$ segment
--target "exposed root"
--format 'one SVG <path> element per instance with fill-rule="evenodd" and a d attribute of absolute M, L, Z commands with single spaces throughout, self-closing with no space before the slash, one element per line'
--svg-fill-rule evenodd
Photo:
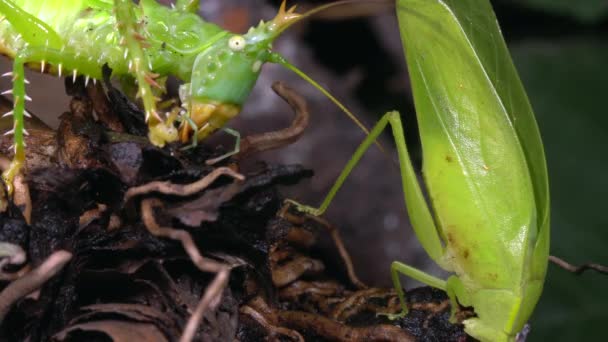
<path fill-rule="evenodd" d="M 68 262 L 72 259 L 72 253 L 63 250 L 59 250 L 50 255 L 42 264 L 22 277 L 14 281 L 5 288 L 0 294 L 0 322 L 2 322 L 12 307 L 15 302 L 38 289 L 46 283 L 49 279 L 57 274 L 64 266 Z"/>
<path fill-rule="evenodd" d="M 162 203 L 156 198 L 142 200 L 141 207 L 141 214 L 143 222 L 150 233 L 156 236 L 164 237 L 180 241 L 184 249 L 194 264 L 202 271 L 216 273 L 215 278 L 207 288 L 196 309 L 188 321 L 180 339 L 181 342 L 187 342 L 192 341 L 205 312 L 207 308 L 216 306 L 227 283 L 230 269 L 227 265 L 210 259 L 203 258 L 199 250 L 195 244 L 190 234 L 184 230 L 179 230 L 167 227 L 161 227 L 156 221 L 154 217 L 154 208 L 162 206 Z"/>
<path fill-rule="evenodd" d="M 353 285 L 360 289 L 364 289 L 368 287 L 360 280 L 356 274 L 350 255 L 346 249 L 337 228 L 324 219 L 320 217 L 310 215 L 298 216 L 289 213 L 290 204 L 285 204 L 278 213 L 279 216 L 294 224 L 300 225 L 304 224 L 306 219 L 310 219 L 318 223 L 322 226 L 329 232 L 330 236 L 334 243 L 343 262 L 347 272 L 349 279 Z"/>
<path fill-rule="evenodd" d="M 230 270 L 226 266 L 223 270 L 219 271 L 212 282 L 206 290 L 202 298 L 198 304 L 194 313 L 193 313 L 188 321 L 180 338 L 180 342 L 188 342 L 192 341 L 203 318 L 205 312 L 208 307 L 214 307 L 218 305 L 224 288 L 227 284 Z"/>
<path fill-rule="evenodd" d="M 383 324 L 364 327 L 353 327 L 337 322 L 325 317 L 301 311 L 279 311 L 277 314 L 281 323 L 300 330 L 305 330 L 314 331 L 328 340 L 349 342 L 356 341 L 401 341 L 399 342 L 416 341 L 415 337 L 396 326 Z"/>
<path fill-rule="evenodd" d="M 593 270 L 600 273 L 604 274 L 608 274 L 608 266 L 601 265 L 596 263 L 587 263 L 579 266 L 575 266 L 558 257 L 550 255 L 549 258 L 550 261 L 561 268 L 578 275 L 588 270 Z"/>
<path fill-rule="evenodd" d="M 275 82 L 272 87 L 275 92 L 288 103 L 294 112 L 295 116 L 290 126 L 280 130 L 247 136 L 242 139 L 240 145 L 240 151 L 236 158 L 243 159 L 251 154 L 274 149 L 279 148 L 294 142 L 300 137 L 308 125 L 309 121 L 309 112 L 305 99 L 282 82 Z"/>
<path fill-rule="evenodd" d="M 331 312 L 330 316 L 331 318 L 339 321 L 343 321 L 345 317 L 349 317 L 355 313 L 353 312 L 360 311 L 359 307 L 367 302 L 370 297 L 378 296 L 383 297 L 387 295 L 394 294 L 391 290 L 388 291 L 384 289 L 378 288 L 371 288 L 355 292 L 335 306 L 334 310 Z"/>
<path fill-rule="evenodd" d="M 275 338 L 279 335 L 288 336 L 293 340 L 303 342 L 305 341 L 302 335 L 296 331 L 282 327 L 278 327 L 270 323 L 262 313 L 251 307 L 247 305 L 243 305 L 240 309 L 240 312 L 249 316 L 253 319 L 265 329 L 270 337 L 275 337 Z"/>
<path fill-rule="evenodd" d="M 212 260 L 203 258 L 189 233 L 184 230 L 180 230 L 167 227 L 161 227 L 156 221 L 154 217 L 154 208 L 162 206 L 162 202 L 155 198 L 142 200 L 141 207 L 142 219 L 149 232 L 154 235 L 180 241 L 184 249 L 193 262 L 201 271 L 217 273 L 228 268 L 226 265 Z"/>
<path fill-rule="evenodd" d="M 279 294 L 282 299 L 288 298 L 293 299 L 303 295 L 318 295 L 328 297 L 337 295 L 345 290 L 340 284 L 335 282 L 319 281 L 308 281 L 300 280 L 292 283 L 288 286 L 280 290 Z"/>
<path fill-rule="evenodd" d="M 29 271 L 29 267 L 27 265 L 16 272 L 7 273 L 2 269 L 7 265 L 20 265 L 24 263 L 27 259 L 27 255 L 21 246 L 16 245 L 11 243 L 4 242 L 0 242 L 0 263 L 0 280 L 14 280 L 19 278 L 25 274 Z"/>
<path fill-rule="evenodd" d="M 423 325 L 421 326 L 425 329 L 428 329 L 430 324 L 431 320 L 444 311 L 445 311 L 450 307 L 450 303 L 448 299 L 444 301 L 438 304 L 440 305 L 428 306 L 432 303 L 425 303 L 430 310 L 431 312 L 424 321 Z"/>
<path fill-rule="evenodd" d="M 79 220 L 79 229 L 82 229 L 87 226 L 93 221 L 101 218 L 106 210 L 107 210 L 107 206 L 103 204 L 97 204 L 97 208 L 91 209 L 87 211 L 80 215 Z"/>
<path fill-rule="evenodd" d="M 229 176 L 241 181 L 244 180 L 244 176 L 227 167 L 220 167 L 215 169 L 203 178 L 196 182 L 184 185 L 182 184 L 176 184 L 166 181 L 154 181 L 141 186 L 130 188 L 126 193 L 124 203 L 128 202 L 132 198 L 141 195 L 156 192 L 167 195 L 185 196 L 189 196 L 198 192 L 206 188 L 218 178 L 223 175 Z"/>
<path fill-rule="evenodd" d="M 274 285 L 278 287 L 282 287 L 298 279 L 304 274 L 312 273 L 317 274 L 324 270 L 324 264 L 320 261 L 304 256 L 296 256 L 294 259 L 280 266 L 274 266 L 272 272 L 272 280 Z"/>
<path fill-rule="evenodd" d="M 251 300 L 244 308 L 249 308 L 246 313 L 249 314 L 267 329 L 271 328 L 278 333 L 277 326 L 285 325 L 301 331 L 310 331 L 327 339 L 337 341 L 415 341 L 414 337 L 402 330 L 398 327 L 390 325 L 377 325 L 366 327 L 351 327 L 324 317 L 315 314 L 299 311 L 285 311 L 272 309 L 262 298 L 258 296 Z"/>
<path fill-rule="evenodd" d="M 125 131 L 123 124 L 119 120 L 118 116 L 113 113 L 111 106 L 104 91 L 101 83 L 96 83 L 94 84 L 90 84 L 87 88 L 87 94 L 90 98 L 94 109 L 100 122 L 101 122 L 105 125 L 112 131 L 121 133 Z"/>

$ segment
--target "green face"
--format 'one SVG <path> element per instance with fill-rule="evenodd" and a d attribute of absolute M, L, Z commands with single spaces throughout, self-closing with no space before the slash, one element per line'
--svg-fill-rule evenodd
<path fill-rule="evenodd" d="M 241 106 L 247 98 L 259 75 L 261 68 L 269 53 L 269 44 L 265 41 L 251 44 L 245 36 L 231 35 L 217 42 L 214 46 L 198 55 L 194 64 L 188 97 L 193 100 L 204 101 L 209 100 Z"/>
<path fill-rule="evenodd" d="M 256 27 L 250 29 L 246 35 L 228 34 L 219 40 L 212 46 L 199 54 L 194 62 L 190 85 L 186 87 L 182 93 L 182 101 L 187 99 L 197 102 L 206 102 L 210 101 L 240 106 L 244 103 L 256 82 L 263 64 L 268 61 L 271 51 L 271 44 L 283 31 L 287 27 L 301 16 L 290 11 L 285 12 L 283 7 L 274 19 L 266 23 L 262 22 Z"/>

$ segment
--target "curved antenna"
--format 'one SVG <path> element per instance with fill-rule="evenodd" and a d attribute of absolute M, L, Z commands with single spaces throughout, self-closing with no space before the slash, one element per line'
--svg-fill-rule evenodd
<path fill-rule="evenodd" d="M 289 10 L 286 10 L 286 0 L 282 1 L 277 16 L 272 20 L 273 24 L 273 28 L 277 37 L 289 27 L 305 18 L 309 17 L 315 14 L 334 7 L 352 4 L 364 4 L 368 5 L 369 3 L 388 4 L 388 0 L 368 0 L 364 1 L 360 0 L 343 0 L 330 3 L 317 7 L 302 14 L 295 13 L 296 6 L 291 7 Z M 272 52 L 268 59 L 269 62 L 278 64 L 293 72 L 312 85 L 322 93 L 336 105 L 363 131 L 369 135 L 370 131 L 358 118 L 339 101 L 317 82 L 277 53 Z M 375 144 L 381 152 L 387 155 L 386 151 L 380 143 L 376 140 Z"/>
<path fill-rule="evenodd" d="M 311 78 L 302 71 L 289 62 L 282 56 L 277 53 L 273 52 L 270 57 L 270 62 L 280 65 L 293 72 L 309 83 L 321 92 L 344 112 L 359 128 L 369 135 L 370 131 L 359 119 L 328 91 L 324 88 L 317 82 Z M 377 141 L 375 143 L 378 148 L 386 155 L 386 152 L 382 145 Z"/>

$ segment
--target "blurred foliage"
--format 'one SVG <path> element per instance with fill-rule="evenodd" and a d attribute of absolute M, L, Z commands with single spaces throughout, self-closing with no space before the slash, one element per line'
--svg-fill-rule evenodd
<path fill-rule="evenodd" d="M 604 66 L 608 58 L 608 44 L 604 41 L 593 41 L 582 39 L 543 41 L 530 41 L 510 47 L 513 56 L 537 116 L 544 142 L 548 163 L 552 205 L 552 222 L 551 253 L 576 264 L 591 261 L 608 264 L 608 218 L 605 198 L 608 193 L 608 159 L 605 149 L 608 144 L 608 117 L 606 113 L 606 82 L 608 78 L 608 69 Z M 606 307 L 608 300 L 608 277 L 591 272 L 578 276 L 569 273 L 555 266 L 550 265 L 544 293 L 532 320 L 532 333 L 529 341 L 599 341 L 605 339 L 604 329 L 608 318 Z"/>
<path fill-rule="evenodd" d="M 608 1 L 604 0 L 516 0 L 516 2 L 526 7 L 561 15 L 573 17 L 582 22 L 588 22 L 586 23 L 596 22 L 605 18 L 608 16 Z M 510 3 L 514 0 L 502 0 L 506 3 Z"/>

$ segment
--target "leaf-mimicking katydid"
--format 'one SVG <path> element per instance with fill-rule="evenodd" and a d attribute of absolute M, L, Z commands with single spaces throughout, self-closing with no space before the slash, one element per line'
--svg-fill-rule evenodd
<path fill-rule="evenodd" d="M 140 0 L 138 5 L 132 0 L 0 0 L 0 52 L 13 59 L 13 71 L 5 75 L 12 77 L 13 87 L 2 94 L 13 93 L 14 109 L 4 115 L 13 116 L 14 128 L 6 133 L 14 135 L 14 156 L 10 167 L 2 176 L 11 193 L 13 177 L 20 171 L 25 159 L 24 127 L 25 101 L 29 99 L 25 91 L 24 65 L 57 75 L 84 76 L 86 81 L 100 79 L 102 67 L 106 63 L 113 71 L 114 75 L 122 76 L 137 84 L 137 96 L 142 98 L 149 130 L 148 136 L 151 142 L 160 147 L 175 141 L 196 143 L 224 126 L 228 120 L 237 115 L 255 83 L 264 63 L 269 62 L 281 64 L 299 74 L 327 94 L 322 88 L 270 49 L 272 42 L 289 26 L 305 17 L 331 5 L 325 5 L 304 14 L 295 13 L 295 6 L 287 11 L 284 2 L 275 18 L 267 22 L 262 21 L 243 35 L 232 33 L 205 21 L 196 14 L 199 7 L 199 0 L 178 0 L 172 8 L 161 5 L 154 0 Z M 160 113 L 156 106 L 156 97 L 163 89 L 163 78 L 169 75 L 175 76 L 183 81 L 179 91 L 182 108 L 176 108 L 167 113 Z M 226 130 L 231 134 L 239 136 L 237 132 Z"/>
<path fill-rule="evenodd" d="M 412 86 L 422 148 L 424 185 L 428 194 L 428 204 L 410 161 L 399 113 L 391 112 L 385 114 L 358 148 L 319 208 L 307 207 L 294 202 L 299 210 L 315 215 L 323 214 L 348 175 L 364 153 L 386 126 L 390 124 L 397 147 L 404 194 L 410 219 L 416 235 L 424 249 L 437 264 L 453 274 L 445 281 L 399 262 L 391 265 L 392 277 L 402 305 L 402 312 L 390 317 L 395 318 L 408 313 L 399 277 L 400 273 L 446 291 L 451 300 L 453 316 L 459 305 L 473 308 L 477 316 L 463 320 L 467 334 L 483 341 L 513 341 L 529 319 L 542 291 L 549 255 L 549 197 L 547 171 L 542 143 L 533 112 L 508 52 L 489 1 L 485 0 L 396 0 L 396 9 Z"/>

